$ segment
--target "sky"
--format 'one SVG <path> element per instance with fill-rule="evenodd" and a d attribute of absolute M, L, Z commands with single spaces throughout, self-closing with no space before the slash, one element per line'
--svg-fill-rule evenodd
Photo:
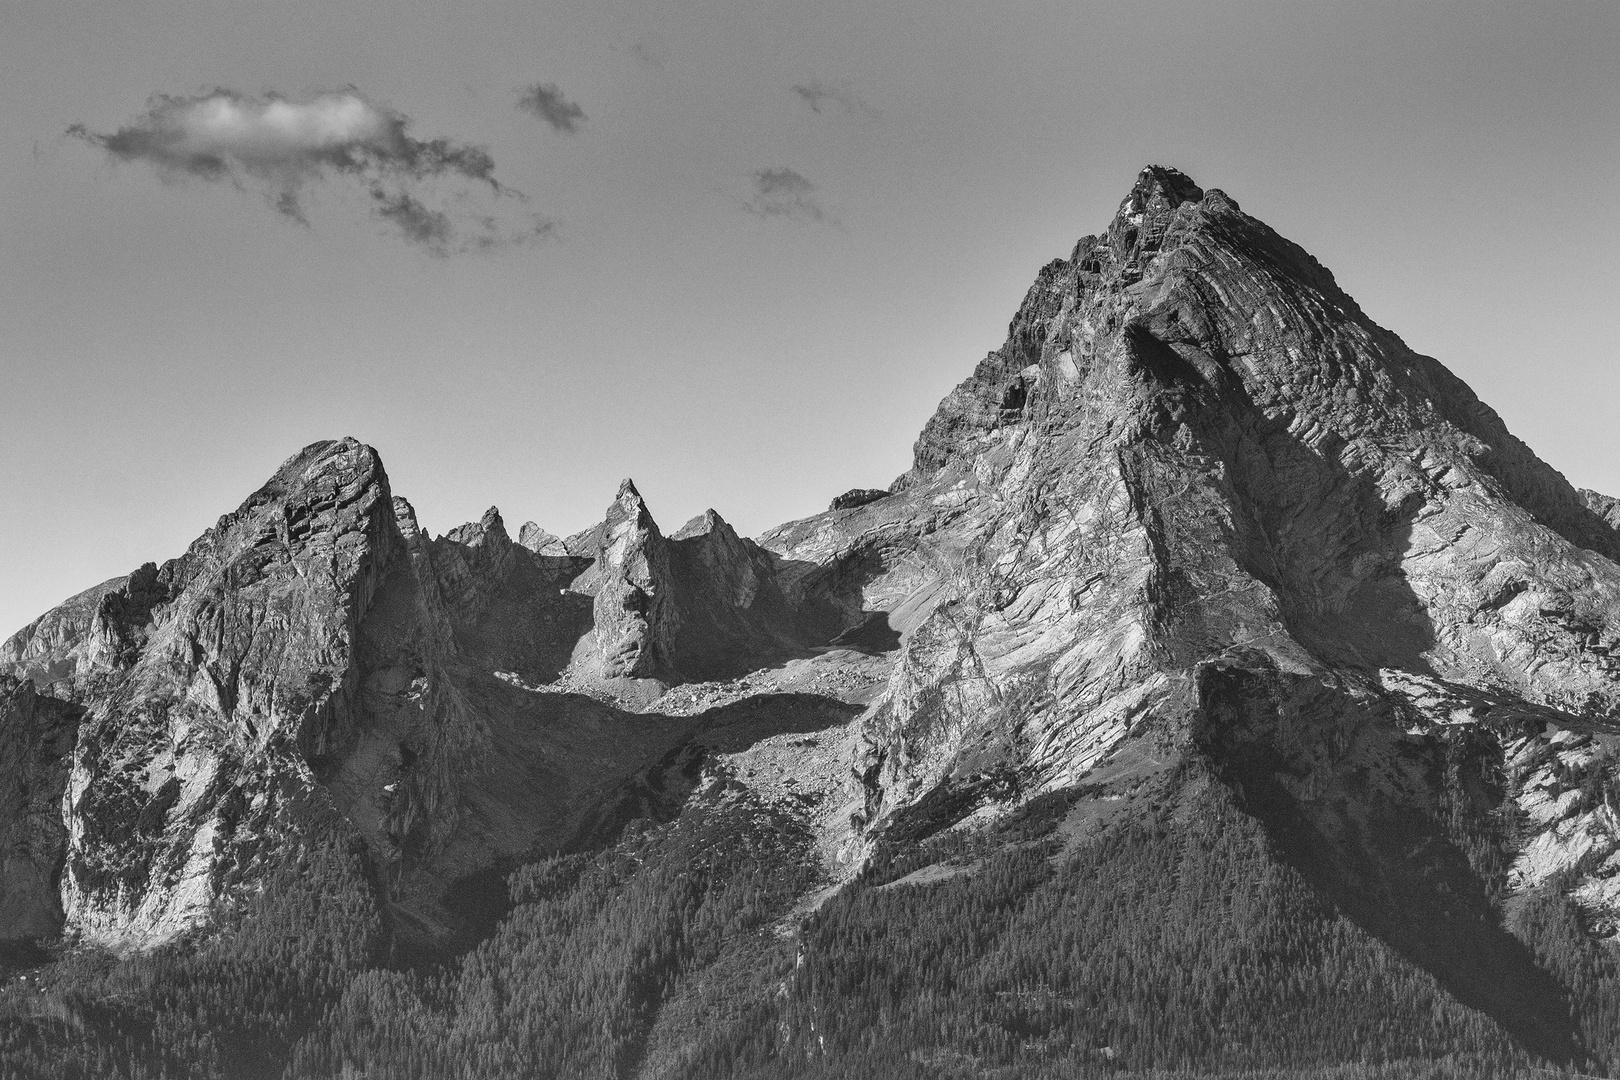
<path fill-rule="evenodd" d="M 418 2 L 0 0 L 0 635 L 92 584 L 175 555 L 307 442 L 351 435 L 373 445 L 426 528 L 440 534 L 498 504 L 513 534 L 526 519 L 564 535 L 599 521 L 623 476 L 633 477 L 666 532 L 711 506 L 748 536 L 819 510 L 844 489 L 888 485 L 941 397 L 997 345 L 1038 267 L 1104 227 L 1144 164 L 1177 166 L 1313 252 L 1372 317 L 1462 376 L 1535 450 L 1577 484 L 1620 494 L 1620 137 L 1620 4 L 1601 2 L 957 2 Z"/>

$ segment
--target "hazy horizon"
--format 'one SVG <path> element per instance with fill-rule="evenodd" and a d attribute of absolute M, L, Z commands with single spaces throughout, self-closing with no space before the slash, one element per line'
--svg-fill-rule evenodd
<path fill-rule="evenodd" d="M 1373 319 L 1447 365 L 1570 482 L 1620 495 L 1613 344 L 1620 329 L 1616 113 L 1620 7 L 1561 4 L 1554 15 L 1509 4 L 1200 4 L 834 5 L 525 5 L 503 2 L 452 11 L 419 2 L 388 16 L 312 3 L 199 9 L 172 2 L 111 8 L 72 2 L 7 9 L 0 78 L 11 104 L 0 127 L 0 314 L 5 315 L 0 638 L 87 586 L 175 556 L 306 443 L 351 435 L 378 448 L 394 486 L 436 535 L 499 505 L 511 532 L 528 519 L 562 536 L 599 521 L 621 478 L 631 475 L 667 532 L 711 506 L 746 535 L 819 511 L 846 488 L 884 486 L 909 465 L 911 442 L 942 396 L 996 346 L 1039 266 L 1105 226 L 1142 165 L 1175 165 L 1315 254 Z"/>

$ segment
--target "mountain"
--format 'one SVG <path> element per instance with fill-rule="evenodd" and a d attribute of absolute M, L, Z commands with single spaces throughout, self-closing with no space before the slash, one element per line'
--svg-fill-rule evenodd
<path fill-rule="evenodd" d="M 1296 1075 L 1395 1077 L 1620 1068 L 1620 503 L 1570 486 L 1449 371 L 1370 320 L 1311 255 L 1175 169 L 1144 169 L 1106 230 L 1041 269 L 997 350 L 944 400 L 917 440 L 912 467 L 887 490 L 852 489 L 821 513 L 747 540 L 713 511 L 666 535 L 628 479 L 596 527 L 562 540 L 530 522 L 513 541 L 497 509 L 437 539 L 424 534 L 372 449 L 350 439 L 307 447 L 179 557 L 80 593 L 0 646 L 0 931 L 17 972 L 0 1006 L 0 1075 L 835 1077 L 839 1076 Z"/>

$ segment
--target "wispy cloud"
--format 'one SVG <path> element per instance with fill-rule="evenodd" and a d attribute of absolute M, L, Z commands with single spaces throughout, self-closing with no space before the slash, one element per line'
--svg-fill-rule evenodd
<path fill-rule="evenodd" d="M 669 49 L 663 38 L 657 35 L 647 35 L 631 43 L 631 51 L 642 63 L 654 68 L 663 68 L 667 61 Z"/>
<path fill-rule="evenodd" d="M 370 192 L 376 204 L 376 212 L 379 217 L 397 227 L 406 238 L 436 249 L 443 249 L 452 239 L 453 229 L 448 215 L 444 212 L 431 209 L 406 191 L 390 192 L 379 186 Z"/>
<path fill-rule="evenodd" d="M 828 83 L 819 80 L 812 80 L 807 83 L 793 85 L 792 90 L 813 112 L 822 113 L 825 107 L 837 109 L 847 114 L 876 118 L 879 114 L 852 90 L 846 82 Z"/>
<path fill-rule="evenodd" d="M 337 179 L 364 186 L 377 217 L 435 254 L 488 246 L 490 215 L 469 216 L 460 207 L 477 191 L 490 200 L 525 198 L 494 178 L 495 162 L 486 149 L 441 138 L 422 140 L 410 136 L 408 116 L 373 103 L 352 88 L 297 101 L 273 93 L 255 96 L 224 88 L 193 97 L 159 95 L 150 99 L 146 112 L 116 131 L 101 134 L 77 123 L 67 133 L 101 149 L 118 160 L 148 164 L 168 179 L 187 177 L 260 190 L 278 212 L 307 226 L 306 198 L 314 185 Z M 500 236 L 525 236 L 530 226 L 494 214 Z M 424 196 L 444 205 L 429 206 Z"/>
<path fill-rule="evenodd" d="M 755 196 L 744 205 L 750 212 L 763 217 L 783 217 L 823 224 L 836 225 L 837 221 L 828 214 L 815 197 L 816 186 L 796 170 L 785 167 L 771 167 L 756 170 L 752 177 Z"/>
<path fill-rule="evenodd" d="M 524 89 L 518 103 L 519 107 L 532 113 L 555 130 L 565 133 L 577 133 L 580 123 L 586 119 L 586 115 L 580 106 L 567 98 L 559 87 L 554 84 L 532 84 Z"/>

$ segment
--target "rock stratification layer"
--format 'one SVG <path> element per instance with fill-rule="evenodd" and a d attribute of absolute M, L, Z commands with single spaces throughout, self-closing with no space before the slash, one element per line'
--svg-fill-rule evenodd
<path fill-rule="evenodd" d="M 1320 264 L 1218 192 L 1157 166 L 1143 171 L 1106 230 L 1042 269 L 998 348 L 946 399 L 918 437 L 912 467 L 887 490 L 852 489 L 819 514 L 748 541 L 711 511 L 667 536 L 628 480 L 598 526 L 562 540 L 530 522 L 513 542 L 497 510 L 438 539 L 425 535 L 370 449 L 350 440 L 309 446 L 178 559 L 87 590 L 0 647 L 0 744 L 18 765 L 0 785 L 0 928 L 130 945 L 160 941 L 226 910 L 290 849 L 335 831 L 364 849 L 403 939 L 440 945 L 472 934 L 458 901 L 492 868 L 603 842 L 633 818 L 678 816 L 692 792 L 736 784 L 817 836 L 830 884 L 845 878 L 883 837 L 918 837 L 1068 791 L 1079 823 L 1126 810 L 1131 792 L 1197 758 L 1322 889 L 1409 954 L 1440 949 L 1475 987 L 1512 959 L 1457 930 L 1488 918 L 1468 888 L 1567 890 L 1600 936 L 1620 931 L 1620 824 L 1610 798 L 1620 701 L 1620 515 L 1612 498 L 1572 489 L 1445 368 L 1372 322 Z M 1455 837 L 1466 826 L 1500 859 L 1465 856 Z"/>
<path fill-rule="evenodd" d="M 1372 322 L 1312 257 L 1245 213 L 1221 191 L 1205 192 L 1173 169 L 1146 169 L 1104 235 L 1082 238 L 1070 258 L 1044 267 L 999 349 L 947 398 L 918 441 L 914 466 L 895 486 L 934 514 L 926 543 L 949 584 L 945 600 L 905 638 L 887 696 L 863 721 L 866 819 L 900 822 L 1075 785 L 1138 736 L 1168 747 L 1197 746 L 1225 770 L 1262 758 L 1276 798 L 1256 812 L 1309 821 L 1321 844 L 1388 869 L 1386 843 L 1366 831 L 1367 803 L 1425 822 L 1448 814 L 1443 784 L 1417 782 L 1407 758 L 1444 773 L 1447 751 L 1466 731 L 1480 733 L 1497 778 L 1537 828 L 1512 865 L 1518 888 L 1566 875 L 1599 929 L 1614 932 L 1620 869 L 1613 810 L 1574 791 L 1613 767 L 1604 756 L 1620 689 L 1610 651 L 1620 637 L 1620 548 L 1603 497 L 1580 493 L 1532 454 L 1458 378 Z M 1244 709 L 1272 708 L 1265 723 L 1244 724 L 1241 754 L 1227 704 L 1236 679 Z M 1351 734 L 1375 711 L 1395 749 L 1372 751 Z M 1319 725 L 1322 741 L 1299 741 L 1298 724 Z"/>

